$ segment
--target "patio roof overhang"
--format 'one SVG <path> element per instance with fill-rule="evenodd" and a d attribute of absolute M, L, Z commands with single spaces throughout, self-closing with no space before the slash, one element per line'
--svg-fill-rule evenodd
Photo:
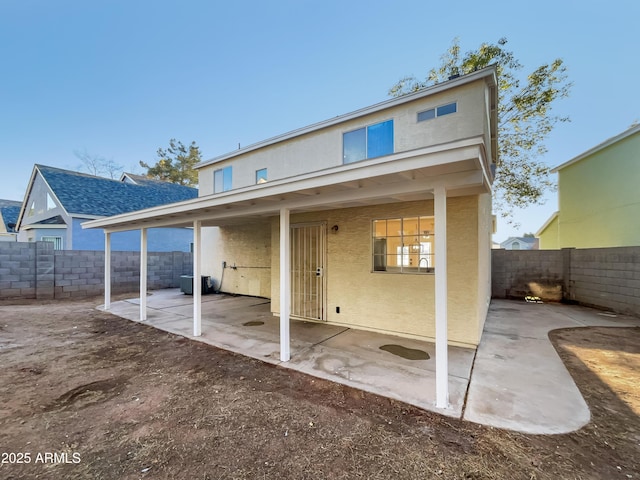
<path fill-rule="evenodd" d="M 277 215 L 283 207 L 294 213 L 299 212 L 428 199 L 432 199 L 434 186 L 443 186 L 447 191 L 447 197 L 491 192 L 492 174 L 490 170 L 482 135 L 466 139 L 331 168 L 320 171 L 220 193 L 181 202 L 82 223 L 83 228 L 101 228 L 108 232 L 113 232 L 160 227 L 192 227 L 195 221 L 201 221 L 203 226 L 216 226 L 250 222 Z"/>
<path fill-rule="evenodd" d="M 281 361 L 288 361 L 291 355 L 290 348 L 290 217 L 291 213 L 400 202 L 433 199 L 435 224 L 435 252 L 438 269 L 435 276 L 436 354 L 436 406 L 448 409 L 447 302 L 447 246 L 446 209 L 447 197 L 484 193 L 490 193 L 493 176 L 482 135 L 453 142 L 436 145 L 337 167 L 172 204 L 82 223 L 83 228 L 102 228 L 105 232 L 105 310 L 110 309 L 111 283 L 111 233 L 130 230 L 141 230 L 140 271 L 140 321 L 147 319 L 147 229 L 159 227 L 192 227 L 194 232 L 193 255 L 193 278 L 200 278 L 202 270 L 202 227 L 227 225 L 264 220 L 268 217 L 279 216 L 280 310 Z M 194 323 L 194 336 L 201 336 L 201 282 L 193 281 Z"/>

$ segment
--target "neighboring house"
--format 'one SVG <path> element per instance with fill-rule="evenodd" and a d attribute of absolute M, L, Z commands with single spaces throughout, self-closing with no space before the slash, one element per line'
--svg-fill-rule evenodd
<path fill-rule="evenodd" d="M 104 236 L 94 231 L 82 230 L 82 222 L 185 200 L 197 197 L 197 189 L 149 179 L 125 173 L 120 180 L 116 180 L 35 164 L 17 222 L 18 241 L 52 241 L 58 250 L 104 250 Z M 190 251 L 193 233 L 189 228 L 170 228 L 155 229 L 148 239 L 150 251 Z M 122 232 L 113 236 L 113 250 L 140 251 L 140 232 Z"/>
<path fill-rule="evenodd" d="M 510 237 L 501 243 L 499 248 L 507 250 L 527 250 L 538 249 L 538 240 L 534 237 Z"/>
<path fill-rule="evenodd" d="M 490 256 L 492 227 L 491 194 L 496 155 L 497 115 L 496 70 L 492 66 L 421 90 L 275 137 L 199 164 L 199 199 L 89 222 L 84 227 L 105 229 L 108 250 L 110 232 L 168 226 L 194 226 L 194 275 L 210 275 L 219 283 L 222 291 L 271 298 L 271 311 L 280 317 L 281 332 L 280 359 L 286 361 L 290 358 L 289 319 L 295 318 L 436 341 L 438 405 L 444 406 L 442 395 L 447 383 L 446 344 L 475 347 L 480 339 L 490 299 Z M 199 293 L 194 285 L 194 335 L 201 335 Z M 141 284 L 141 319 L 146 318 L 146 286 Z M 108 293 L 104 302 L 109 309 Z"/>
<path fill-rule="evenodd" d="M 6 200 L 0 200 L 0 241 L 16 241 L 17 239 L 16 225 L 21 206 L 21 202 Z"/>
<path fill-rule="evenodd" d="M 540 238 L 540 249 L 615 247 L 620 246 L 636 246 L 640 245 L 640 173 L 640 125 L 636 125 L 598 145 L 552 170 L 558 173 L 558 202 L 559 208 L 535 235 Z"/>

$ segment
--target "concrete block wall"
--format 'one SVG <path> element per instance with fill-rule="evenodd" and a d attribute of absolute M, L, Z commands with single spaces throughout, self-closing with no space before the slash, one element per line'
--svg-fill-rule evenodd
<path fill-rule="evenodd" d="M 640 247 L 617 247 L 615 248 L 587 249 L 571 249 L 571 276 L 569 280 L 568 299 L 586 305 L 601 307 L 625 314 L 640 315 Z"/>
<path fill-rule="evenodd" d="M 54 294 L 55 298 L 83 297 L 99 295 L 104 292 L 104 253 L 95 251 L 55 251 L 55 271 Z"/>
<path fill-rule="evenodd" d="M 30 244 L 14 242 L 0 242 L 0 286 L 1 298 L 14 298 L 21 297 L 34 298 L 36 294 L 36 244 Z"/>
<path fill-rule="evenodd" d="M 492 250 L 492 298 L 523 298 L 528 295 L 538 296 L 547 300 L 560 301 L 562 297 L 563 286 L 564 282 L 563 275 L 562 252 L 558 250 Z"/>
<path fill-rule="evenodd" d="M 47 299 L 96 296 L 104 293 L 104 251 L 54 251 L 52 242 L 0 242 L 0 299 L 23 298 Z M 156 252 L 148 254 L 148 289 L 154 289 L 178 287 L 181 274 L 192 274 L 192 254 L 183 252 Z M 140 256 L 138 252 L 119 252 L 112 252 L 112 293 L 138 292 L 139 287 Z"/>
<path fill-rule="evenodd" d="M 522 298 L 527 295 L 534 295 L 549 301 L 567 301 L 610 310 L 620 313 L 640 316 L 640 247 L 616 247 L 612 248 L 545 250 L 519 251 L 492 250 L 492 297 L 497 298 Z"/>

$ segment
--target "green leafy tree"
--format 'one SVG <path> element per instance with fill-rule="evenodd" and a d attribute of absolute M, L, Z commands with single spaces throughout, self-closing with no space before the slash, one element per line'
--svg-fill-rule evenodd
<path fill-rule="evenodd" d="M 195 165 L 201 161 L 201 154 L 198 146 L 193 141 L 187 148 L 181 142 L 171 138 L 168 149 L 159 148 L 157 152 L 159 159 L 153 167 L 142 161 L 139 162 L 141 167 L 147 169 L 146 177 L 187 186 L 196 186 L 198 182 L 198 175 L 195 169 Z"/>
<path fill-rule="evenodd" d="M 447 80 L 454 75 L 462 75 L 495 64 L 498 76 L 498 162 L 494 187 L 494 206 L 509 222 L 514 209 L 542 202 L 545 192 L 556 187 L 550 176 L 550 167 L 538 159 L 547 152 L 544 142 L 558 122 L 567 122 L 568 118 L 552 114 L 552 108 L 556 101 L 569 95 L 572 84 L 568 81 L 564 62 L 559 58 L 535 68 L 524 80 L 518 73 L 523 67 L 511 51 L 506 49 L 507 39 L 503 38 L 496 43 L 483 43 L 475 50 L 462 54 L 457 37 L 442 58 L 440 66 L 430 70 L 423 81 L 411 76 L 400 79 L 389 91 L 389 96 L 398 97 Z"/>

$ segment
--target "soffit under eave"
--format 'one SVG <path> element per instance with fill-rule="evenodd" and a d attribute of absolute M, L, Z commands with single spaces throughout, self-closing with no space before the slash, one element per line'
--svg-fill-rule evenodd
<path fill-rule="evenodd" d="M 426 178 L 418 178 L 390 184 L 384 188 L 378 186 L 360 187 L 345 186 L 341 191 L 325 189 L 313 195 L 302 194 L 295 192 L 285 198 L 264 198 L 254 204 L 247 202 L 239 202 L 215 209 L 205 207 L 195 208 L 189 211 L 109 224 L 102 228 L 108 232 L 114 232 L 144 228 L 192 227 L 194 221 L 201 221 L 204 226 L 215 226 L 260 221 L 279 214 L 280 208 L 288 208 L 293 213 L 395 203 L 406 201 L 427 200 L 433 198 L 433 189 L 436 184 L 448 184 L 448 197 L 487 193 L 487 187 L 485 179 L 479 170 L 452 173 L 438 177 Z"/>
<path fill-rule="evenodd" d="M 379 203 L 381 195 L 407 194 L 412 189 L 432 190 L 434 183 L 446 185 L 452 189 L 459 188 L 459 179 L 451 175 L 467 175 L 477 173 L 479 177 L 473 180 L 473 185 L 480 187 L 489 182 L 483 163 L 485 157 L 482 137 L 474 137 L 449 144 L 425 148 L 410 152 L 404 152 L 384 158 L 361 162 L 291 179 L 253 186 L 169 205 L 84 223 L 82 228 L 101 228 L 110 231 L 130 230 L 148 226 L 185 226 L 196 218 L 193 212 L 198 212 L 198 218 L 216 217 L 225 218 L 233 216 L 232 210 L 246 214 L 259 210 L 259 215 L 272 215 L 282 207 L 291 208 L 309 208 L 317 205 L 338 208 L 335 196 L 343 196 L 345 201 L 352 202 L 348 192 L 358 192 L 352 196 L 360 196 L 357 201 L 370 200 Z M 330 200 L 321 201 L 317 196 L 322 194 Z"/>

